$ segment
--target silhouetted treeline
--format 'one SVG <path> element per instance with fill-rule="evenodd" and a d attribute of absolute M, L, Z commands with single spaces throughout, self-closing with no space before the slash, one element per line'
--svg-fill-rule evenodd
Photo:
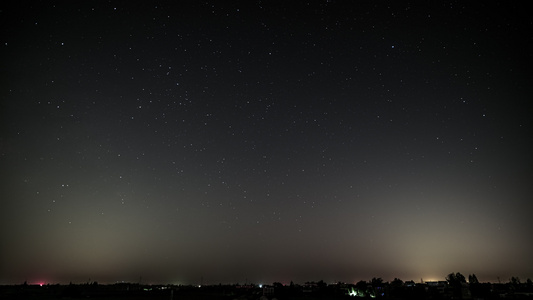
<path fill-rule="evenodd" d="M 196 286 L 188 285 L 143 285 L 136 283 L 122 283 L 103 285 L 96 282 L 83 284 L 55 285 L 30 285 L 26 283 L 20 285 L 0 286 L 0 299 L 36 299 L 83 299 L 91 298 L 103 300 L 114 299 L 130 299 L 134 300 L 149 299 L 194 300 L 198 299 L 249 300 L 269 300 L 276 299 L 280 300 L 347 299 L 370 299 L 374 298 L 399 300 L 408 299 L 482 299 L 490 300 L 495 299 L 533 299 L 533 282 L 529 279 L 523 282 L 517 277 L 513 277 L 506 283 L 480 283 L 475 274 L 468 275 L 468 280 L 460 273 L 450 273 L 441 281 L 429 281 L 425 282 L 403 281 L 398 278 L 386 283 L 380 278 L 373 278 L 367 281 L 362 280 L 354 284 L 340 283 L 329 284 L 321 280 L 316 282 L 306 282 L 302 284 L 291 283 L 286 285 L 276 282 L 269 285 L 245 284 Z"/>

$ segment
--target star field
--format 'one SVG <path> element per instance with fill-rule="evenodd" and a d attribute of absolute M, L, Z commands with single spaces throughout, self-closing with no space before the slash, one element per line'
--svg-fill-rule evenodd
<path fill-rule="evenodd" d="M 328 1 L 288 3 L 261 1 L 234 2 L 188 1 L 177 3 L 110 1 L 106 2 L 2 4 L 1 12 L 1 120 L 0 161 L 2 168 L 0 282 L 86 282 L 89 278 L 100 282 L 133 281 L 196 284 L 201 280 L 208 283 L 281 282 L 317 280 L 356 282 L 370 277 L 441 280 L 450 272 L 475 273 L 481 281 L 514 276 L 531 277 L 531 221 L 532 135 L 528 72 L 531 60 L 531 19 L 517 3 L 476 4 L 447 1 L 440 3 L 387 3 Z"/>

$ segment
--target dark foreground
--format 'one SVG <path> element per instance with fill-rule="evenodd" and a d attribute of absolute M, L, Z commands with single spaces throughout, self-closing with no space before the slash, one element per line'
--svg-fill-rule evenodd
<path fill-rule="evenodd" d="M 199 287 L 195 286 L 159 285 L 145 285 L 124 283 L 107 285 L 91 284 L 49 285 L 20 285 L 0 286 L 0 299 L 6 300 L 15 299 L 34 300 L 57 299 L 90 299 L 109 300 L 113 299 L 134 300 L 154 299 L 177 300 L 217 299 L 228 300 L 269 300 L 276 299 L 280 300 L 347 299 L 391 299 L 395 300 L 410 299 L 533 299 L 533 287 L 522 285 L 479 283 L 475 285 L 464 284 L 460 286 L 451 286 L 444 281 L 420 283 L 416 284 L 412 282 L 399 285 L 384 283 L 376 286 L 369 283 L 346 284 L 342 283 L 332 284 L 326 284 L 322 281 L 317 283 L 313 282 L 302 285 L 284 285 L 277 283 L 269 286 L 249 285 L 216 285 Z"/>

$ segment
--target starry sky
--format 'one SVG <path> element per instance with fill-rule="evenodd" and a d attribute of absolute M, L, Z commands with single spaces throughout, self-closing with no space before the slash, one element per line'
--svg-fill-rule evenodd
<path fill-rule="evenodd" d="M 189 284 L 300 282 L 315 280 L 354 282 L 380 277 L 386 280 L 442 280 L 450 272 L 475 273 L 481 281 L 507 281 L 510 277 L 533 278 L 532 130 L 531 103 L 532 19 L 520 2 L 404 1 L 178 1 L 174 3 L 147 1 L 50 1 L 12 2 L 0 4 L 0 123 L 0 284 L 36 283 L 131 282 Z"/>

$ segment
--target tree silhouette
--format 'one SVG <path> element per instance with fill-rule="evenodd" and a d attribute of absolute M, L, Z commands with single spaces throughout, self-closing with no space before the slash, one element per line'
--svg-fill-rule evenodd
<path fill-rule="evenodd" d="M 450 273 L 446 278 L 447 281 L 451 289 L 454 296 L 454 298 L 462 298 L 462 287 L 463 283 L 467 283 L 466 282 L 465 276 L 458 272 L 456 273 Z"/>
<path fill-rule="evenodd" d="M 480 297 L 480 296 L 482 293 L 482 289 L 481 285 L 478 280 L 476 275 L 475 274 L 471 274 L 468 278 L 469 278 L 470 291 L 472 296 L 475 297 Z"/>
<path fill-rule="evenodd" d="M 404 282 L 400 279 L 398 278 L 394 278 L 394 279 L 390 284 L 391 287 L 396 288 L 400 288 L 404 286 Z"/>
<path fill-rule="evenodd" d="M 378 296 L 378 297 L 382 295 L 383 293 L 383 279 L 379 277 L 378 278 L 374 277 L 372 279 L 370 283 L 372 287 L 372 294 L 374 297 Z"/>
<path fill-rule="evenodd" d="M 521 283 L 520 279 L 517 277 L 511 277 L 510 282 L 511 284 L 515 286 L 519 286 Z"/>
<path fill-rule="evenodd" d="M 478 284 L 479 282 L 476 275 L 474 274 L 472 274 L 468 276 L 469 280 L 468 279 L 469 284 Z"/>
<path fill-rule="evenodd" d="M 404 291 L 404 283 L 401 279 L 397 278 L 393 278 L 395 279 L 390 283 L 390 293 L 393 298 L 402 298 Z"/>
<path fill-rule="evenodd" d="M 447 281 L 450 286 L 455 286 L 459 285 L 459 287 L 462 283 L 466 283 L 466 278 L 461 273 L 457 272 L 458 273 L 450 273 L 446 278 Z"/>
<path fill-rule="evenodd" d="M 358 296 L 369 296 L 368 289 L 368 284 L 366 281 L 362 280 L 358 282 L 357 282 L 355 286 L 356 291 Z"/>
<path fill-rule="evenodd" d="M 379 287 L 383 285 L 383 280 L 382 278 L 378 278 L 374 277 L 371 281 L 371 285 L 374 287 Z"/>

